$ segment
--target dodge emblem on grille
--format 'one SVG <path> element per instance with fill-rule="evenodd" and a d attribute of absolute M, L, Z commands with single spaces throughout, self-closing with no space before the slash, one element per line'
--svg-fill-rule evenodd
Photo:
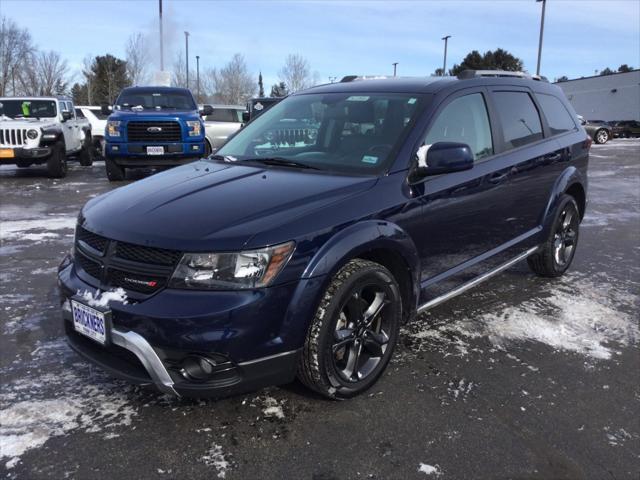
<path fill-rule="evenodd" d="M 124 281 L 130 283 L 143 286 L 152 287 L 152 288 L 157 286 L 157 282 L 153 280 L 149 281 L 142 280 L 129 278 L 128 277 L 124 277 Z"/>
<path fill-rule="evenodd" d="M 147 128 L 147 131 L 151 133 L 158 133 L 162 131 L 162 128 L 157 126 L 152 126 Z"/>

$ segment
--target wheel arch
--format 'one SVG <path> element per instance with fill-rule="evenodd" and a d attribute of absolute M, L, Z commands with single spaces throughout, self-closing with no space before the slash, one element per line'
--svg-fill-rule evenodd
<path fill-rule="evenodd" d="M 580 218 L 583 219 L 585 214 L 587 201 L 586 193 L 587 191 L 587 182 L 582 173 L 576 167 L 572 166 L 564 170 L 554 184 L 541 220 L 540 222 L 546 235 L 554 216 L 555 211 L 559 203 L 561 197 L 565 194 L 571 195 L 575 199 L 580 211 Z"/>

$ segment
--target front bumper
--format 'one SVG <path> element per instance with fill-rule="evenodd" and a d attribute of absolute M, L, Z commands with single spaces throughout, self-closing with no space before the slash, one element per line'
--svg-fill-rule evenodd
<path fill-rule="evenodd" d="M 115 160 L 117 164 L 131 167 L 142 166 L 180 165 L 202 157 L 205 153 L 205 146 L 204 139 L 181 143 L 140 143 L 112 142 L 107 140 L 105 146 L 105 155 Z M 165 153 L 161 155 L 147 155 L 147 147 L 163 147 Z"/>
<path fill-rule="evenodd" d="M 291 284 L 256 291 L 216 292 L 184 291 L 165 289 L 144 300 L 128 304 L 112 303 L 110 307 L 112 325 L 111 344 L 105 347 L 75 331 L 71 312 L 63 307 L 64 324 L 69 343 L 76 352 L 115 375 L 132 383 L 143 385 L 153 385 L 160 391 L 180 396 L 197 397 L 221 397 L 258 389 L 266 386 L 289 383 L 295 378 L 298 355 L 306 325 L 301 318 L 295 327 L 285 322 L 288 306 L 297 285 Z M 66 302 L 79 291 L 96 290 L 77 276 L 71 263 L 60 270 L 58 278 L 62 303 Z M 215 363 L 214 373 L 204 381 L 191 378 L 183 368 L 188 357 L 203 356 Z"/>
<path fill-rule="evenodd" d="M 13 150 L 13 155 L 9 157 L 9 156 L 0 155 L 0 164 L 14 164 L 23 162 L 34 163 L 40 160 L 44 161 L 52 154 L 52 147 L 40 147 L 27 149 L 21 148 L 14 148 L 0 147 L 0 149 L 6 151 Z"/>

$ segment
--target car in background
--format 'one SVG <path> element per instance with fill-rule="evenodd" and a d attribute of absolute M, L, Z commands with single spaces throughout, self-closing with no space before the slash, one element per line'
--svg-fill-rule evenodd
<path fill-rule="evenodd" d="M 618 138 L 634 138 L 640 136 L 640 122 L 633 120 L 628 120 L 622 121 L 613 122 L 612 132 L 614 137 Z"/>
<path fill-rule="evenodd" d="M 77 118 L 85 118 L 91 124 L 92 137 L 95 155 L 97 157 L 104 157 L 104 150 L 105 140 L 104 138 L 108 114 L 103 113 L 101 106 L 76 106 L 75 110 Z"/>
<path fill-rule="evenodd" d="M 246 111 L 243 114 L 243 119 L 245 123 L 260 115 L 279 102 L 286 97 L 257 97 L 249 100 L 247 103 Z"/>
<path fill-rule="evenodd" d="M 210 105 L 212 113 L 203 117 L 205 128 L 206 144 L 206 155 L 219 148 L 226 142 L 227 138 L 241 128 L 243 121 L 243 113 L 246 109 L 241 105 Z"/>
<path fill-rule="evenodd" d="M 607 122 L 600 120 L 585 120 L 583 116 L 578 115 L 581 124 L 587 133 L 593 140 L 596 144 L 603 144 L 613 138 L 613 128 Z"/>

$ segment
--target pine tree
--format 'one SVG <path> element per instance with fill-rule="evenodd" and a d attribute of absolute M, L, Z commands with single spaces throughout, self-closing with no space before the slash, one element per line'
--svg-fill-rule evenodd
<path fill-rule="evenodd" d="M 265 93 L 264 92 L 263 80 L 261 72 L 259 74 L 258 84 L 259 88 L 259 92 L 258 96 L 260 97 L 264 97 Z"/>

